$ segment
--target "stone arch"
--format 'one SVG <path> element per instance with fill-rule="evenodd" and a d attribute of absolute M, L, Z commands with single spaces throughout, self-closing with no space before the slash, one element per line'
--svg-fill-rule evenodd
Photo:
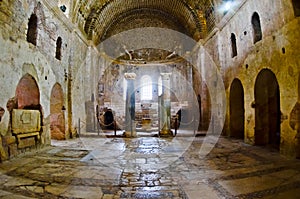
<path fill-rule="evenodd" d="M 276 149 L 280 149 L 280 125 L 281 121 L 280 102 L 280 90 L 279 85 L 277 79 L 275 75 L 271 70 L 267 69 L 262 69 L 258 75 L 255 84 L 255 140 L 255 144 L 260 145 L 270 145 Z"/>
<path fill-rule="evenodd" d="M 40 94 L 38 86 L 34 77 L 28 74 L 25 74 L 20 80 L 17 86 L 16 90 L 17 108 L 20 109 L 27 109 L 40 110 Z"/>
<path fill-rule="evenodd" d="M 37 29 L 38 23 L 38 19 L 36 14 L 32 14 L 29 19 L 28 25 L 27 36 L 27 40 L 30 44 L 31 43 L 36 46 L 37 42 L 37 36 L 38 32 Z"/>
<path fill-rule="evenodd" d="M 254 12 L 252 16 L 252 20 L 251 20 L 253 31 L 253 40 L 254 44 L 262 39 L 262 33 L 260 19 L 259 14 L 256 12 Z"/>
<path fill-rule="evenodd" d="M 230 107 L 230 124 L 229 122 L 230 128 L 230 136 L 236 138 L 240 139 L 244 139 L 244 130 L 245 118 L 244 111 L 245 113 L 244 104 L 244 91 L 243 86 L 240 80 L 236 78 L 233 81 L 230 88 L 230 101 L 229 99 Z"/>
<path fill-rule="evenodd" d="M 60 84 L 56 83 L 53 87 L 51 92 L 50 103 L 50 122 L 51 138 L 54 139 L 60 140 L 65 139 L 65 118 L 64 113 L 65 109 L 64 104 L 64 97 L 62 88 Z"/>

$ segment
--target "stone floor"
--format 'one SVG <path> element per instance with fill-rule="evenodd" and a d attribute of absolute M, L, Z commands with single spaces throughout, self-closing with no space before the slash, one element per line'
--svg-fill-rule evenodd
<path fill-rule="evenodd" d="M 30 153 L 0 164 L 0 198 L 24 199 L 29 198 L 97 198 L 102 199 L 125 198 L 152 199 L 173 199 L 186 198 L 193 199 L 242 198 L 287 199 L 300 198 L 300 160 L 289 160 L 280 156 L 278 152 L 270 149 L 246 145 L 242 141 L 224 138 L 218 138 L 211 136 L 179 136 L 175 138 L 142 137 L 131 139 L 90 136 L 67 141 L 52 141 L 52 146 L 48 147 L 37 153 Z"/>

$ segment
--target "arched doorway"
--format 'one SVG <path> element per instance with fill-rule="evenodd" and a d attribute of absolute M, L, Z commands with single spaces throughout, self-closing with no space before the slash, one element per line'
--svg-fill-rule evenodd
<path fill-rule="evenodd" d="M 60 84 L 56 83 L 53 87 L 51 92 L 50 105 L 50 122 L 51 138 L 54 139 L 60 140 L 65 139 L 65 118 L 64 113 L 65 109 L 64 104 L 64 100 L 63 91 Z"/>
<path fill-rule="evenodd" d="M 234 79 L 231 85 L 230 90 L 230 136 L 236 138 L 240 139 L 244 139 L 244 126 L 245 120 L 244 111 L 245 113 L 244 106 L 244 92 L 242 84 L 240 80 L 238 79 Z"/>
<path fill-rule="evenodd" d="M 24 109 L 41 110 L 40 105 L 40 95 L 38 86 L 35 80 L 31 75 L 27 74 L 26 74 L 20 80 L 16 89 L 16 93 L 17 105 L 18 109 Z"/>
<path fill-rule="evenodd" d="M 270 145 L 278 150 L 280 147 L 280 94 L 279 85 L 276 78 L 275 74 L 271 70 L 267 69 L 263 69 L 258 75 L 255 84 L 255 144 L 260 145 Z"/>

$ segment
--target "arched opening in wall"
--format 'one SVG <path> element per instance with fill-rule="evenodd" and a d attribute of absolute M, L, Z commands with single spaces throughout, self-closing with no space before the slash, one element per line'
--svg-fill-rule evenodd
<path fill-rule="evenodd" d="M 28 26 L 27 36 L 27 40 L 30 44 L 31 43 L 36 46 L 37 42 L 37 33 L 38 33 L 37 29 L 37 25 L 38 19 L 36 15 L 34 14 L 33 13 L 29 19 Z"/>
<path fill-rule="evenodd" d="M 163 91 L 163 87 L 162 78 L 163 77 L 159 76 L 158 81 L 158 96 L 161 96 Z"/>
<path fill-rule="evenodd" d="M 300 1 L 298 0 L 292 0 L 293 7 L 294 11 L 294 15 L 297 17 L 299 17 L 300 15 Z"/>
<path fill-rule="evenodd" d="M 62 140 L 66 138 L 65 135 L 65 120 L 64 111 L 66 110 L 64 106 L 64 99 L 63 92 L 62 88 L 60 84 L 56 83 L 53 87 L 51 92 L 50 103 L 50 123 L 51 139 Z"/>
<path fill-rule="evenodd" d="M 15 97 L 16 99 L 16 107 L 14 108 L 21 109 L 34 110 L 38 110 L 40 113 L 40 125 L 43 126 L 43 116 L 42 107 L 40 104 L 40 94 L 38 86 L 35 79 L 31 75 L 27 74 L 20 79 L 20 80 L 17 86 L 16 91 Z"/>
<path fill-rule="evenodd" d="M 16 95 L 18 107 L 18 109 L 25 109 L 40 110 L 40 95 L 38 86 L 35 80 L 31 75 L 27 74 L 26 74 L 20 80 L 16 89 Z"/>
<path fill-rule="evenodd" d="M 61 53 L 62 41 L 61 37 L 58 37 L 56 43 L 56 51 L 55 58 L 59 60 L 61 60 Z"/>
<path fill-rule="evenodd" d="M 126 103 L 127 91 L 127 81 L 125 77 L 123 80 L 123 99 L 124 103 Z"/>
<path fill-rule="evenodd" d="M 211 112 L 211 100 L 209 90 L 206 84 L 204 84 L 202 85 L 201 98 L 201 111 L 202 111 L 200 116 L 201 118 L 201 130 L 205 131 L 209 129 L 210 122 L 214 122 L 211 120 L 213 120 Z"/>
<path fill-rule="evenodd" d="M 234 33 L 231 33 L 231 40 L 232 54 L 232 58 L 236 56 L 237 56 L 237 48 L 236 41 L 236 37 Z"/>
<path fill-rule="evenodd" d="M 260 145 L 270 145 L 274 148 L 279 149 L 280 147 L 280 124 L 281 120 L 280 103 L 280 94 L 279 85 L 276 78 L 275 74 L 271 70 L 267 69 L 263 69 L 258 75 L 255 84 L 255 140 L 255 144 Z"/>
<path fill-rule="evenodd" d="M 260 18 L 257 12 L 254 12 L 253 16 L 252 14 L 252 19 L 251 21 L 253 30 L 253 34 L 254 44 L 262 39 L 262 32 L 261 27 Z"/>
<path fill-rule="evenodd" d="M 152 81 L 151 77 L 148 75 L 144 75 L 143 77 L 142 75 L 141 82 L 141 87 L 142 85 L 141 92 L 141 100 L 152 100 L 153 96 Z"/>
<path fill-rule="evenodd" d="M 243 86 L 240 80 L 238 79 L 234 79 L 231 85 L 230 90 L 230 102 L 229 100 L 230 106 L 230 125 L 230 136 L 236 138 L 240 139 L 244 139 L 244 130 L 245 118 L 244 111 L 245 113 L 244 104 L 244 91 Z"/>

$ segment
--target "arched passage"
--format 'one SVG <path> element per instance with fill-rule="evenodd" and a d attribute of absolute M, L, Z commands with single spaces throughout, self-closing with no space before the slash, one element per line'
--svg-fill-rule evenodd
<path fill-rule="evenodd" d="M 64 100 L 63 91 L 60 84 L 56 83 L 53 87 L 51 92 L 50 105 L 50 122 L 51 138 L 53 139 L 62 140 L 60 139 L 65 139 L 65 120 L 64 111 L 65 109 L 64 104 Z"/>
<path fill-rule="evenodd" d="M 244 111 L 244 92 L 242 84 L 240 80 L 238 79 L 234 79 L 231 85 L 230 90 L 230 102 L 229 100 L 230 106 L 230 136 L 236 138 L 240 139 L 244 139 L 244 126 L 245 120 Z"/>
<path fill-rule="evenodd" d="M 35 80 L 31 75 L 27 74 L 26 74 L 20 80 L 16 89 L 16 93 L 17 103 L 18 109 L 25 109 L 40 110 L 40 95 L 38 86 Z"/>
<path fill-rule="evenodd" d="M 255 144 L 260 145 L 270 145 L 278 150 L 280 147 L 280 92 L 278 83 L 275 74 L 271 70 L 267 69 L 263 69 L 258 75 L 255 84 Z"/>

